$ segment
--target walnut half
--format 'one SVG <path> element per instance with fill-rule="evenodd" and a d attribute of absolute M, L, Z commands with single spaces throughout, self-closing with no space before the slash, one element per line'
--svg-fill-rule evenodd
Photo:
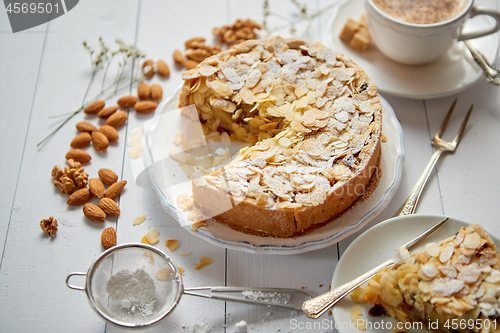
<path fill-rule="evenodd" d="M 52 237 L 55 237 L 57 229 L 58 224 L 56 218 L 55 220 L 52 216 L 47 219 L 44 219 L 40 221 L 40 226 L 44 233 L 45 233 Z"/>

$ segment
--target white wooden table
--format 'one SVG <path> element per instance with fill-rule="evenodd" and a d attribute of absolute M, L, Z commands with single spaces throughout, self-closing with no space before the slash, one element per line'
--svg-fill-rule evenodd
<path fill-rule="evenodd" d="M 119 200 L 122 214 L 99 225 L 83 218 L 80 207 L 72 208 L 66 205 L 66 197 L 53 186 L 50 172 L 54 165 L 64 165 L 70 140 L 76 135 L 75 124 L 88 118 L 83 114 L 77 115 L 41 148 L 36 144 L 58 124 L 58 119 L 48 117 L 79 108 L 89 77 L 88 55 L 80 44 L 84 39 L 95 45 L 100 35 L 111 45 L 117 37 L 147 52 L 149 58 L 166 60 L 173 70 L 169 80 L 152 79 L 161 84 L 166 95 L 180 83 L 181 71 L 174 69 L 171 57 L 174 48 L 183 49 L 184 40 L 199 35 L 210 37 L 212 27 L 230 23 L 239 18 L 262 19 L 262 3 L 238 0 L 201 1 L 119 0 L 86 0 L 58 19 L 23 32 L 12 34 L 5 11 L 0 8 L 0 59 L 1 143 L 0 239 L 3 244 L 0 271 L 0 332 L 116 332 L 122 329 L 106 323 L 90 308 L 84 293 L 71 290 L 64 285 L 67 274 L 74 271 L 85 271 L 102 251 L 100 236 L 104 227 L 117 227 L 118 243 L 137 242 L 152 226 L 161 231 L 159 248 L 168 251 L 163 244 L 166 239 L 179 239 L 182 247 L 172 254 L 174 260 L 186 270 L 184 278 L 186 287 L 219 285 L 304 288 L 316 293 L 327 291 L 339 257 L 358 233 L 330 247 L 303 254 L 284 256 L 256 255 L 226 249 L 209 244 L 187 233 L 163 210 L 152 192 L 135 185 L 124 139 L 129 132 L 151 117 L 130 112 L 128 124 L 119 130 L 121 138 L 118 144 L 110 146 L 106 154 L 98 155 L 89 147 L 94 159 L 84 169 L 94 178 L 99 168 L 108 167 L 129 182 Z M 461 121 L 470 104 L 476 105 L 468 127 L 457 153 L 442 157 L 425 190 L 416 213 L 444 214 L 482 224 L 493 234 L 500 236 L 499 218 L 500 158 L 500 89 L 482 80 L 455 96 L 429 100 L 414 100 L 384 95 L 394 109 L 403 129 L 406 156 L 401 184 L 395 196 L 387 208 L 364 229 L 392 216 L 403 202 L 432 154 L 430 141 L 454 98 L 459 97 L 455 120 Z M 291 320 L 304 323 L 310 321 L 303 315 L 292 311 L 184 297 L 173 313 L 164 321 L 148 330 L 152 332 L 190 332 L 201 327 L 214 332 L 233 332 L 236 323 L 244 319 L 250 332 L 301 332 L 291 325 Z M 57 236 L 52 239 L 41 232 L 38 221 L 53 215 L 60 222 Z M 286 17 L 297 11 L 289 0 L 271 1 L 271 8 Z M 313 24 L 310 38 L 319 39 L 328 19 L 328 13 Z M 204 255 L 213 258 L 215 263 L 196 272 L 192 266 Z M 131 220 L 143 214 L 147 216 L 146 222 L 134 227 Z M 316 1 L 307 4 L 320 9 L 330 2 Z M 490 6 L 500 8 L 498 0 L 483 0 Z M 182 252 L 190 252 L 191 256 L 178 256 Z M 274 18 L 273 24 L 278 25 L 280 19 Z M 456 129 L 452 123 L 449 134 Z M 290 35 L 286 28 L 281 34 Z"/>

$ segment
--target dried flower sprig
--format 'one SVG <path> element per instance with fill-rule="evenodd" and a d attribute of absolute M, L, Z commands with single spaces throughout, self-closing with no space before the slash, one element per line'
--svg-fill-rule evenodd
<path fill-rule="evenodd" d="M 315 11 L 310 11 L 308 8 L 306 3 L 302 3 L 298 0 L 291 0 L 292 4 L 296 6 L 298 10 L 298 19 L 291 19 L 280 14 L 275 12 L 271 11 L 270 7 L 269 0 L 263 0 L 263 16 L 262 29 L 267 37 L 272 35 L 281 30 L 288 28 L 290 33 L 293 35 L 296 33 L 296 25 L 302 22 L 308 22 L 307 30 L 310 30 L 313 20 L 328 10 L 336 5 L 338 1 L 335 1 L 331 4 Z M 268 20 L 270 16 L 278 17 L 286 21 L 287 23 L 273 28 L 269 27 Z"/>
<path fill-rule="evenodd" d="M 83 97 L 81 105 L 78 109 L 72 112 L 63 114 L 58 116 L 69 115 L 61 124 L 40 142 L 37 145 L 37 147 L 41 145 L 51 137 L 71 119 L 85 108 L 85 106 L 99 99 L 107 99 L 112 97 L 122 90 L 130 89 L 133 84 L 143 80 L 148 73 L 136 70 L 140 58 L 144 58 L 146 54 L 134 45 L 125 43 L 119 39 L 115 41 L 118 45 L 118 50 L 111 50 L 105 43 L 100 36 L 98 41 L 99 47 L 98 52 L 84 40 L 82 44 L 89 54 L 91 70 L 91 76 Z M 118 63 L 119 67 L 115 78 L 112 83 L 105 87 L 109 67 L 113 60 L 117 55 L 122 57 Z M 103 75 L 100 92 L 91 99 L 87 99 L 88 94 L 96 76 L 101 69 L 103 69 Z M 120 87 L 120 82 L 127 79 L 131 80 L 128 83 Z M 132 61 L 132 65 L 126 72 L 128 61 Z M 151 67 L 150 71 L 155 69 Z"/>

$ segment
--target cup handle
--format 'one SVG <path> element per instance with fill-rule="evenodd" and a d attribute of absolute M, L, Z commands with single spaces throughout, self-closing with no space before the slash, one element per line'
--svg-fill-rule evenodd
<path fill-rule="evenodd" d="M 477 38 L 480 37 L 495 33 L 500 30 L 500 11 L 491 9 L 473 7 L 470 13 L 470 18 L 481 15 L 486 15 L 492 17 L 495 21 L 495 26 L 491 28 L 483 29 L 478 31 L 466 33 L 461 33 L 458 39 L 460 41 Z"/>

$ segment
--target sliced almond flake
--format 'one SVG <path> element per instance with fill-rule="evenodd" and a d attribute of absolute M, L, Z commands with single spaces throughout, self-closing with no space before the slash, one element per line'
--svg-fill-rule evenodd
<path fill-rule="evenodd" d="M 144 257 L 148 257 L 149 259 L 148 263 L 153 264 L 154 264 L 154 257 L 153 253 L 149 251 L 145 251 L 143 254 Z"/>
<path fill-rule="evenodd" d="M 192 197 L 186 194 L 181 194 L 177 196 L 177 203 L 178 207 L 184 211 L 192 209 L 194 205 L 194 201 Z"/>
<path fill-rule="evenodd" d="M 146 222 L 146 218 L 147 218 L 145 214 L 140 216 L 139 216 L 133 219 L 133 222 L 132 222 L 134 226 L 138 225 L 144 222 L 145 220 Z"/>
<path fill-rule="evenodd" d="M 451 245 L 449 244 L 442 248 L 439 257 L 439 259 L 441 263 L 445 263 L 450 260 L 454 252 L 454 247 Z"/>
<path fill-rule="evenodd" d="M 198 68 L 198 70 L 199 74 L 203 76 L 208 76 L 212 75 L 217 72 L 218 69 L 217 68 L 213 66 L 208 66 L 204 65 Z"/>
<path fill-rule="evenodd" d="M 488 276 L 487 276 L 485 280 L 490 283 L 496 283 L 500 282 L 500 271 L 498 270 L 492 270 Z"/>
<path fill-rule="evenodd" d="M 152 227 L 145 236 L 150 245 L 154 245 L 158 244 L 159 240 L 159 236 L 160 232 L 154 227 Z"/>
<path fill-rule="evenodd" d="M 195 270 L 199 270 L 215 262 L 214 261 L 212 258 L 208 257 L 202 257 L 201 259 L 200 257 L 199 263 L 196 264 L 195 269 Z"/>
<path fill-rule="evenodd" d="M 175 274 L 170 267 L 162 267 L 164 268 L 160 268 L 155 274 L 155 278 L 160 281 L 169 281 L 174 279 L 175 278 Z"/>
<path fill-rule="evenodd" d="M 425 245 L 424 249 L 427 254 L 432 257 L 438 257 L 440 253 L 440 248 L 438 244 L 432 242 Z"/>
<path fill-rule="evenodd" d="M 477 232 L 473 232 L 473 233 L 466 235 L 462 245 L 463 246 L 470 249 L 476 249 L 480 247 L 481 245 L 481 237 Z"/>

